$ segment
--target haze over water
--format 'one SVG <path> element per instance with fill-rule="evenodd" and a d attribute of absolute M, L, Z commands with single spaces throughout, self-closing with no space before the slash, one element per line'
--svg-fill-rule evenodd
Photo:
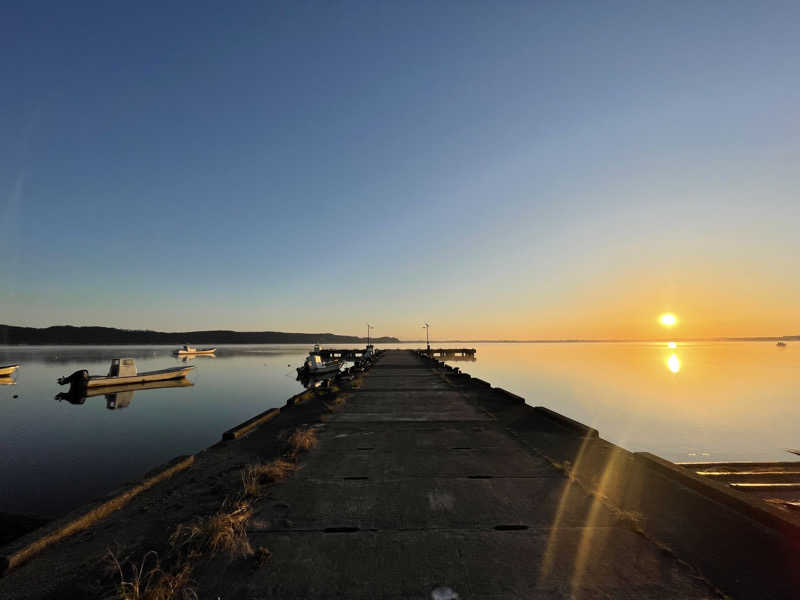
<path fill-rule="evenodd" d="M 283 405 L 288 397 L 303 389 L 294 372 L 309 350 L 306 345 L 222 347 L 217 358 L 190 360 L 199 368 L 189 377 L 194 386 L 136 391 L 127 406 L 110 411 L 105 396 L 88 397 L 82 406 L 53 400 L 60 388 L 55 379 L 84 367 L 95 373 L 106 373 L 110 357 L 134 356 L 141 371 L 184 364 L 170 354 L 172 347 L 0 347 L 0 362 L 22 361 L 15 385 L 0 386 L 0 439 L 4 440 L 0 461 L 0 511 L 59 514 L 103 494 L 178 455 L 195 453 L 218 441 L 223 431 L 266 409 Z M 466 372 L 525 397 L 530 405 L 542 405 L 599 429 L 601 436 L 632 451 L 648 451 L 673 461 L 793 460 L 785 449 L 800 446 L 796 425 L 800 417 L 800 343 L 780 350 L 774 343 L 706 343 L 680 343 L 673 349 L 662 343 L 478 344 L 476 362 L 452 362 Z M 393 344 L 382 347 L 419 348 L 421 344 Z M 461 344 L 433 344 L 437 346 L 465 346 Z"/>

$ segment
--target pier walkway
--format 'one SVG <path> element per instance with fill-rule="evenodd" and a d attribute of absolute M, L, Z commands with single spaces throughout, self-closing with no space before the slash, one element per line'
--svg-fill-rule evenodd
<path fill-rule="evenodd" d="M 286 598 L 375 598 L 386 597 L 421 598 L 705 598 L 713 595 L 709 587 L 678 561 L 637 532 L 543 458 L 526 449 L 487 413 L 410 352 L 387 351 L 347 402 L 346 407 L 323 425 L 318 444 L 294 478 L 275 488 L 269 501 L 262 504 L 251 521 L 248 534 L 254 546 L 263 545 L 272 551 L 272 568 L 254 573 L 246 584 L 253 597 Z"/>

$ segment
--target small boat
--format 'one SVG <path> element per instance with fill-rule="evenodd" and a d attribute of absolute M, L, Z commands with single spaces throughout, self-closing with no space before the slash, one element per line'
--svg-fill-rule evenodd
<path fill-rule="evenodd" d="M 120 358 L 112 360 L 108 375 L 89 375 L 87 370 L 78 370 L 71 375 L 59 378 L 58 383 L 62 385 L 69 384 L 76 386 L 87 388 L 154 382 L 185 378 L 188 373 L 196 367 L 192 366 L 175 367 L 138 373 L 134 358 Z"/>
<path fill-rule="evenodd" d="M 786 343 L 782 341 L 778 341 L 776 345 L 776 346 L 781 347 L 786 347 Z"/>
<path fill-rule="evenodd" d="M 216 353 L 216 347 L 206 348 L 199 349 L 188 345 L 184 345 L 184 346 L 173 353 L 179 356 L 192 355 L 210 355 Z"/>
<path fill-rule="evenodd" d="M 8 376 L 15 372 L 20 366 L 19 364 L 11 364 L 9 365 L 0 366 L 0 376 Z"/>
<path fill-rule="evenodd" d="M 314 344 L 314 349 L 310 352 L 303 365 L 297 369 L 298 375 L 310 375 L 337 372 L 345 362 L 341 360 L 335 359 L 324 361 L 319 354 L 320 348 L 318 344 Z"/>

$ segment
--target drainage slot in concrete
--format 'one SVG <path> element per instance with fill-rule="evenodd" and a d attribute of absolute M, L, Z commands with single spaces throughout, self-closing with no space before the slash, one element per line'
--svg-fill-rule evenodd
<path fill-rule="evenodd" d="M 367 476 L 347 476 L 342 479 L 346 480 L 367 480 L 370 478 Z"/>
<path fill-rule="evenodd" d="M 494 477 L 490 475 L 469 475 L 468 478 L 473 479 L 491 479 Z"/>
<path fill-rule="evenodd" d="M 360 529 L 357 527 L 330 527 L 323 529 L 324 533 L 349 533 L 358 532 Z"/>
<path fill-rule="evenodd" d="M 527 530 L 529 526 L 525 525 L 498 525 L 493 528 L 498 531 L 508 531 Z"/>
<path fill-rule="evenodd" d="M 470 450 L 473 448 L 469 447 L 454 447 L 451 449 L 456 450 Z"/>
<path fill-rule="evenodd" d="M 364 451 L 370 450 L 374 450 L 376 448 L 372 447 L 357 447 L 357 450 Z"/>

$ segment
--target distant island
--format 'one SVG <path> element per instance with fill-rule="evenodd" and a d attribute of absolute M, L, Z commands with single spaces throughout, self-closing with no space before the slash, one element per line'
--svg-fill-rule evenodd
<path fill-rule="evenodd" d="M 366 337 L 340 335 L 329 333 L 293 333 L 268 331 L 256 332 L 244 332 L 225 330 L 193 331 L 185 332 L 163 332 L 144 330 L 130 330 L 107 327 L 83 326 L 53 326 L 45 328 L 37 328 L 0 325 L 0 344 L 7 345 L 131 345 L 138 344 L 147 345 L 214 344 L 311 344 L 315 343 L 330 344 L 361 344 L 367 341 Z M 398 337 L 386 337 L 370 338 L 374 343 L 399 343 Z"/>

